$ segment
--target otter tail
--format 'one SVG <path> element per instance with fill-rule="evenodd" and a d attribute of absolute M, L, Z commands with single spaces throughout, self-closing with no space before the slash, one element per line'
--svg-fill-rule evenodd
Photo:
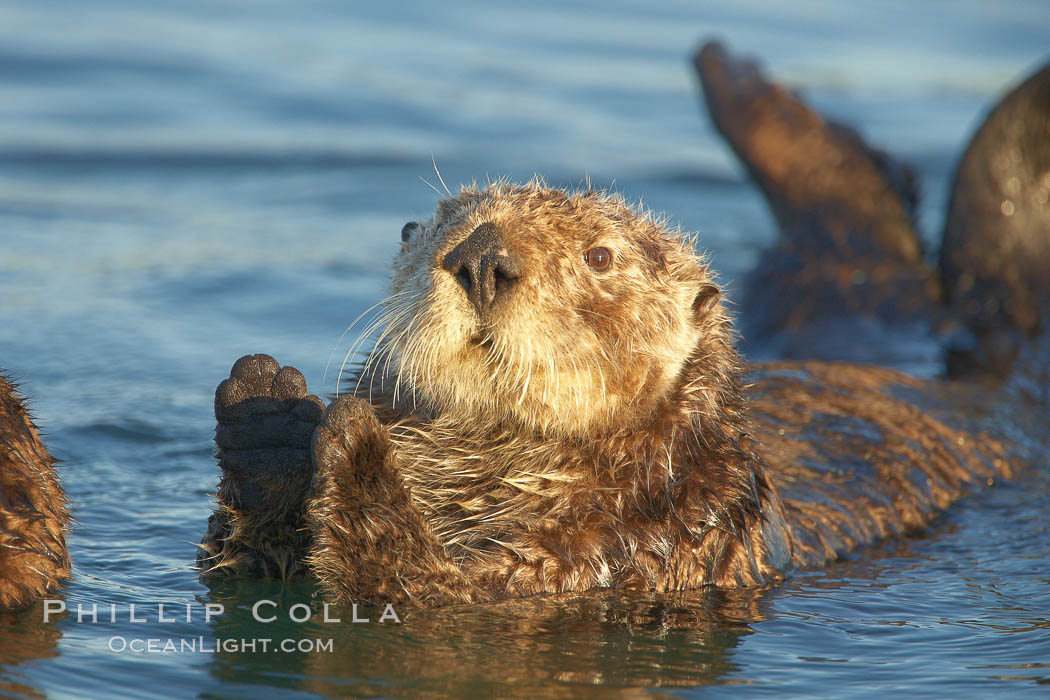
<path fill-rule="evenodd" d="M 1014 369 L 1043 374 L 1050 365 L 1047 337 L 1050 326 L 1050 64 L 1046 64 L 1009 93 L 993 108 L 977 131 L 957 167 L 948 208 L 939 263 L 949 312 L 970 332 L 948 347 L 947 361 L 949 377 L 983 376 L 1004 377 Z"/>
<path fill-rule="evenodd" d="M 935 273 L 925 264 L 923 252 L 913 223 L 918 194 L 912 169 L 868 145 L 856 131 L 822 118 L 793 93 L 767 80 L 753 62 L 732 56 L 719 42 L 708 42 L 694 58 L 710 118 L 764 194 L 781 231 L 775 246 L 765 253 L 745 284 L 741 323 L 747 355 L 772 355 L 782 358 L 846 359 L 896 364 L 882 353 L 909 344 L 893 335 L 904 326 L 920 327 L 926 335 L 941 306 Z M 929 361 L 940 367 L 940 351 L 928 342 Z"/>
<path fill-rule="evenodd" d="M 694 57 L 711 119 L 762 191 L 781 229 L 776 245 L 764 254 L 744 287 L 742 324 L 747 354 L 792 359 L 854 360 L 894 366 L 919 374 L 946 369 L 951 378 L 1012 377 L 1018 368 L 1031 378 L 1050 371 L 1050 65 L 1044 66 L 1003 98 L 979 128 L 956 170 L 937 271 L 926 266 L 913 223 L 917 192 L 911 169 L 870 146 L 853 130 L 822 119 L 794 94 L 766 80 L 754 63 L 731 56 L 719 43 L 709 42 Z M 900 347 L 903 361 L 884 353 Z"/>

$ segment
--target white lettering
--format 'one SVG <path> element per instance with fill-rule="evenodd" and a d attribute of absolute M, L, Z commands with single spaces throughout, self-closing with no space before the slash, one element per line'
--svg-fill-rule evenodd
<path fill-rule="evenodd" d="M 134 623 L 145 623 L 149 621 L 145 618 L 137 618 L 135 615 L 135 604 L 129 604 L 129 622 Z"/>
<path fill-rule="evenodd" d="M 66 611 L 66 605 L 65 601 L 61 600 L 48 599 L 44 601 L 44 606 L 43 623 L 49 623 L 51 614 L 59 614 Z"/>
<path fill-rule="evenodd" d="M 388 620 L 391 620 L 396 623 L 400 624 L 401 622 L 393 607 L 393 605 L 388 603 L 385 607 L 382 615 L 379 621 L 382 623 Z"/>
<path fill-rule="evenodd" d="M 82 604 L 78 604 L 77 609 L 77 622 L 82 623 L 85 616 L 85 610 Z M 90 614 L 92 623 L 97 623 L 97 604 L 92 603 L 90 607 Z"/>
<path fill-rule="evenodd" d="M 289 608 L 289 617 L 293 622 L 300 623 L 306 622 L 310 619 L 312 612 L 308 605 L 301 603 L 297 603 Z M 296 608 L 302 608 L 305 612 L 305 617 L 296 617 L 295 612 Z"/>
<path fill-rule="evenodd" d="M 276 609 L 276 602 L 265 599 L 256 602 L 252 608 L 252 616 L 257 622 L 268 623 L 275 621 L 277 618 L 276 614 L 268 618 L 264 618 L 260 616 L 259 611 L 260 607 L 265 604 L 272 606 Z"/>
<path fill-rule="evenodd" d="M 341 618 L 331 618 L 329 614 L 330 610 L 329 609 L 330 607 L 328 603 L 323 603 L 323 623 L 341 623 Z"/>
<path fill-rule="evenodd" d="M 216 603 L 205 604 L 205 624 L 209 623 L 214 615 L 222 615 L 224 612 L 224 605 Z"/>

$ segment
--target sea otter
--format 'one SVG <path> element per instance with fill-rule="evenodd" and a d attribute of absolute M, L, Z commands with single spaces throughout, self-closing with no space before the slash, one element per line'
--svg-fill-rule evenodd
<path fill-rule="evenodd" d="M 959 381 L 921 380 L 881 367 L 814 361 L 747 365 L 734 348 L 734 331 L 716 279 L 693 243 L 658 218 L 602 191 L 566 192 L 536 182 L 469 186 L 440 202 L 431 218 L 406 224 L 375 346 L 330 406 L 308 393 L 302 374 L 264 354 L 241 358 L 215 392 L 216 440 L 223 478 L 198 561 L 203 574 L 313 575 L 332 599 L 434 606 L 600 588 L 669 591 L 707 586 L 736 587 L 776 580 L 798 566 L 820 564 L 863 544 L 921 527 L 971 487 L 1011 475 L 1025 463 L 1044 458 L 1045 412 L 1028 410 L 1006 389 Z M 815 272 L 777 281 L 782 306 L 806 302 L 796 316 L 772 314 L 768 323 L 798 326 L 826 304 L 842 316 L 882 312 L 886 302 L 900 304 L 888 317 L 935 317 L 943 306 L 936 277 L 924 269 L 891 168 L 852 133 L 809 120 L 817 148 L 835 148 L 872 166 L 854 184 L 857 201 L 830 195 L 808 221 L 842 255 L 813 269 L 800 248 L 781 270 Z M 716 87 L 723 106 L 781 100 L 787 93 L 747 90 L 768 86 L 757 72 L 712 46 L 697 61 L 722 80 Z M 806 224 L 791 214 L 821 190 L 844 190 L 818 177 L 793 179 L 780 171 L 767 190 L 784 196 L 782 224 L 797 231 Z M 1007 289 L 981 276 L 982 289 Z M 996 271 L 974 267 L 967 274 L 994 275 Z M 841 305 L 844 293 L 860 305 Z"/>
<path fill-rule="evenodd" d="M 1045 65 L 1003 98 L 987 116 L 959 162 L 954 176 L 936 269 L 930 266 L 916 231 L 917 179 L 909 166 L 866 144 L 855 130 L 820 117 L 787 89 L 767 81 L 754 62 L 733 58 L 721 44 L 712 41 L 695 54 L 695 64 L 711 119 L 764 195 L 781 230 L 777 243 L 762 256 L 744 287 L 743 340 L 747 353 L 761 357 L 845 359 L 894 364 L 894 346 L 904 348 L 908 367 L 925 351 L 951 378 L 1003 378 L 1012 372 L 1014 359 L 1045 331 L 1050 273 L 1045 263 L 1050 253 L 1050 65 Z"/>
<path fill-rule="evenodd" d="M 65 536 L 71 520 L 66 499 L 55 469 L 55 461 L 42 443 L 25 405 L 14 384 L 0 373 L 0 609 L 20 608 L 56 590 L 60 583 L 70 575 L 70 563 Z"/>

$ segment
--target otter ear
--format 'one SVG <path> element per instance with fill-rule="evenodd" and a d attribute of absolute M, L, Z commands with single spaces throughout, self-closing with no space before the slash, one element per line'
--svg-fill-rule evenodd
<path fill-rule="evenodd" d="M 700 315 L 705 314 L 711 310 L 720 298 L 721 291 L 716 285 L 708 283 L 702 283 L 693 301 L 692 306 L 695 315 Z"/>

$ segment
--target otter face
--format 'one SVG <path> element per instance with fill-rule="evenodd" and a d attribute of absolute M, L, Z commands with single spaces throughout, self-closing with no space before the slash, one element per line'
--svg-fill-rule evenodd
<path fill-rule="evenodd" d="M 589 436 L 619 429 L 630 429 L 651 418 L 681 384 L 683 369 L 705 335 L 729 346 L 729 329 L 709 272 L 685 239 L 665 231 L 661 222 L 635 212 L 620 199 L 599 192 L 565 193 L 534 182 L 522 187 L 499 183 L 482 190 L 465 187 L 458 196 L 441 201 L 431 220 L 405 225 L 401 252 L 396 258 L 383 338 L 370 357 L 363 374 L 374 387 L 380 381 L 397 403 L 406 400 L 428 419 L 454 416 L 458 424 L 490 428 L 501 424 L 559 436 Z"/>

